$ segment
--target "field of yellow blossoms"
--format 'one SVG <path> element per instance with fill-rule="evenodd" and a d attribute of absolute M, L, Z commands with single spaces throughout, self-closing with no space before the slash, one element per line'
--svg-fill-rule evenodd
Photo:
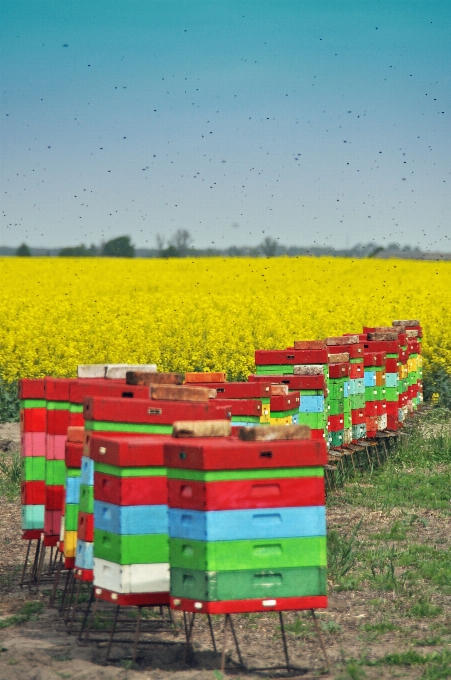
<path fill-rule="evenodd" d="M 254 348 L 286 348 L 296 339 L 315 339 L 360 330 L 363 325 L 386 325 L 396 318 L 420 318 L 424 331 L 425 369 L 431 362 L 451 368 L 451 263 L 421 262 L 396 260 L 284 257 L 271 259 L 203 259 L 147 260 L 44 258 L 1 258 L 2 285 L 0 289 L 0 377 L 9 382 L 18 378 L 49 375 L 74 376 L 78 363 L 156 363 L 159 370 L 226 370 L 229 379 L 244 378 L 253 371 Z"/>

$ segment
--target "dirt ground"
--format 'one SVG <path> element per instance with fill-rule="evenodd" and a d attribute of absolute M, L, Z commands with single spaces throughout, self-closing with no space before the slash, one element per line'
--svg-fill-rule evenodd
<path fill-rule="evenodd" d="M 20 503 L 2 501 L 0 520 L 0 680 L 58 680 L 62 678 L 77 680 L 100 680 L 113 678 L 123 680 L 168 680 L 219 680 L 220 653 L 214 654 L 206 621 L 200 616 L 194 628 L 194 653 L 187 656 L 187 664 L 183 665 L 184 635 L 180 616 L 178 633 L 159 633 L 160 639 L 178 643 L 169 645 L 140 644 L 136 665 L 131 664 L 131 644 L 115 644 L 112 649 L 112 663 L 105 665 L 106 638 L 80 645 L 76 634 L 69 635 L 57 609 L 48 607 L 50 585 L 45 585 L 37 595 L 19 587 L 20 573 L 27 545 L 20 538 Z M 428 623 L 409 620 L 408 627 L 401 617 L 393 629 L 376 636 L 363 632 L 363 624 L 375 621 L 381 608 L 391 605 L 397 596 L 392 592 L 374 591 L 365 586 L 357 590 L 330 593 L 328 610 L 317 612 L 332 668 L 331 678 L 376 678 L 397 677 L 420 678 L 423 671 L 421 666 L 399 667 L 376 666 L 357 669 L 354 675 L 345 669 L 351 658 L 358 659 L 364 654 L 372 660 L 410 647 L 412 635 L 420 640 L 426 636 Z M 249 666 L 268 666 L 284 663 L 284 652 L 277 613 L 265 615 L 234 616 L 235 627 L 244 659 Z M 290 672 L 289 677 L 318 678 L 325 672 L 324 659 L 309 612 L 298 614 L 288 612 L 284 614 L 290 661 L 297 669 Z M 360 519 L 373 531 L 386 529 L 389 520 L 382 513 L 346 506 L 334 506 L 328 512 L 328 528 L 357 524 Z M 451 525 L 429 511 L 427 521 L 417 529 L 425 540 L 449 541 Z M 8 616 L 20 615 L 25 602 L 44 602 L 44 610 L 20 625 L 2 627 Z M 254 672 L 238 670 L 225 672 L 237 678 L 270 678 L 287 675 L 286 671 L 266 671 Z M 18 425 L 0 425 L 0 440 L 12 440 L 14 449 L 19 440 Z M 219 650 L 222 643 L 222 619 L 215 617 L 213 624 Z M 227 647 L 232 658 L 238 659 L 229 629 Z M 430 648 L 416 645 L 419 654 L 430 653 Z M 438 603 L 449 608 L 449 599 Z M 92 636 L 103 636 L 97 629 Z M 444 613 L 442 623 L 448 621 Z"/>

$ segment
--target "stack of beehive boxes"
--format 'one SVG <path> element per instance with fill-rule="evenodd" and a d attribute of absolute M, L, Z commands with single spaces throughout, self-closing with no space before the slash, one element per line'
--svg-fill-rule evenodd
<path fill-rule="evenodd" d="M 364 347 L 361 336 L 353 334 L 345 334 L 344 336 L 336 338 L 337 344 L 328 348 L 337 353 L 342 353 L 345 359 L 344 363 L 348 365 L 343 382 L 343 424 L 344 428 L 343 437 L 344 444 L 355 443 L 366 437 L 365 410 L 364 362 Z"/>
<path fill-rule="evenodd" d="M 422 331 L 419 320 L 405 320 L 403 321 L 393 321 L 394 326 L 399 326 L 401 323 L 405 329 L 406 337 L 406 345 L 404 348 L 407 354 L 407 375 L 405 379 L 407 383 L 407 408 L 408 412 L 414 412 L 422 402 L 422 357 L 421 353 Z"/>
<path fill-rule="evenodd" d="M 138 604 L 143 605 L 166 604 L 169 598 L 169 586 L 167 496 L 166 469 L 164 465 L 163 443 L 165 438 L 160 436 L 104 438 L 93 434 L 90 443 L 90 456 L 94 466 L 94 578 L 96 596 L 123 605 Z"/>
<path fill-rule="evenodd" d="M 99 501 L 112 502 L 115 496 L 109 492 L 118 483 L 124 493 L 126 488 L 130 493 L 128 500 L 133 499 L 133 490 L 138 484 L 136 473 L 131 465 L 121 470 L 119 465 L 114 472 L 110 467 L 106 472 L 102 467 L 103 463 L 98 460 L 94 461 L 90 455 L 93 437 L 121 436 L 124 441 L 130 440 L 131 444 L 138 435 L 151 436 L 153 444 L 171 434 L 174 421 L 184 420 L 189 422 L 199 420 L 228 420 L 230 416 L 228 409 L 209 397 L 209 389 L 163 385 L 135 386 L 146 390 L 150 399 L 107 398 L 91 397 L 85 399 L 84 406 L 85 428 L 85 455 L 82 461 L 82 468 L 76 566 L 76 577 L 85 580 L 92 580 L 94 567 L 94 558 L 104 559 L 107 554 L 107 543 L 101 533 L 97 533 L 94 512 L 94 499 L 96 486 Z M 103 599 L 117 600 L 108 589 L 103 586 L 99 595 Z M 117 542 L 121 543 L 121 539 L 116 539 L 116 551 L 110 554 L 117 556 Z M 166 485 L 165 474 L 158 483 Z M 108 488 L 108 501 L 103 494 Z M 143 483 L 148 485 L 149 480 L 144 479 Z M 162 375 L 155 374 L 160 381 Z M 105 570 L 99 568 L 98 574 Z M 117 564 L 113 560 L 105 560 Z M 137 539 L 131 539 L 133 544 Z M 143 475 L 147 477 L 156 475 Z"/>
<path fill-rule="evenodd" d="M 270 410 L 270 425 L 274 426 L 283 425 L 298 424 L 299 417 L 300 395 L 299 391 L 293 391 L 289 392 L 288 387 L 284 385 L 274 385 L 271 387 Z"/>
<path fill-rule="evenodd" d="M 249 427 L 259 424 L 268 425 L 270 421 L 271 382 L 267 380 L 263 383 L 225 382 L 225 374 L 212 374 L 206 373 L 193 375 L 199 376 L 194 383 L 191 372 L 185 376 L 185 384 L 207 387 L 216 391 L 216 397 L 222 404 L 230 407 L 232 426 L 237 427 Z M 210 376 L 214 378 L 221 377 L 222 381 L 207 380 Z"/>
<path fill-rule="evenodd" d="M 44 527 L 45 493 L 45 467 L 46 409 L 44 379 L 21 379 L 19 385 L 21 444 L 21 493 L 23 538 L 28 540 L 38 538 Z"/>
<path fill-rule="evenodd" d="M 72 569 L 75 565 L 80 489 L 81 463 L 83 444 L 83 437 L 84 431 L 83 427 L 69 426 L 65 448 L 65 464 L 66 468 L 65 491 L 65 501 L 63 509 L 63 521 L 61 522 L 60 545 L 60 550 L 64 553 L 65 563 L 64 567 Z"/>
<path fill-rule="evenodd" d="M 44 541 L 46 545 L 55 546 L 59 540 L 61 529 L 62 512 L 64 501 L 64 489 L 66 476 L 65 459 L 65 448 L 67 437 L 67 430 L 70 424 L 70 409 L 69 394 L 71 379 L 57 378 L 46 378 L 45 379 L 45 388 L 47 415 L 46 426 L 46 470 L 45 474 L 46 486 L 44 533 Z"/>
<path fill-rule="evenodd" d="M 293 417 L 294 424 L 306 425 L 310 428 L 311 438 L 327 441 L 327 389 L 328 377 L 326 380 L 324 365 L 309 365 L 303 368 L 297 367 L 296 370 L 309 370 L 306 374 L 270 376 L 271 382 L 276 385 L 285 385 L 289 393 L 298 392 L 300 397 L 298 418 Z M 248 379 L 253 384 L 257 383 L 261 384 L 269 378 L 262 376 L 250 375 Z M 322 347 L 325 348 L 325 343 L 321 343 Z"/>
<path fill-rule="evenodd" d="M 341 337 L 330 337 L 325 340 L 328 350 L 328 429 L 329 445 L 334 448 L 340 447 L 351 442 L 352 438 L 348 436 L 351 428 L 351 411 L 348 382 L 349 378 L 349 353 L 336 351 L 347 341 L 351 342 L 352 338 L 346 338 Z M 347 394 L 346 405 L 348 409 L 346 416 L 349 420 L 349 423 L 345 424 L 345 394 Z"/>
<path fill-rule="evenodd" d="M 165 458 L 168 470 L 169 536 L 171 577 L 171 606 L 175 609 L 200 613 L 225 613 L 327 607 L 326 588 L 326 546 L 325 507 L 323 467 L 327 459 L 326 441 L 305 439 L 270 441 L 241 441 L 235 438 L 177 439 L 165 445 Z M 268 428 L 253 428 L 251 436 L 260 436 L 254 432 L 268 432 Z M 307 428 L 298 428 L 305 431 L 299 436 L 308 437 Z M 273 428 L 279 432 L 290 428 Z"/>
<path fill-rule="evenodd" d="M 385 397 L 386 403 L 385 412 L 386 418 L 380 416 L 378 422 L 378 430 L 382 430 L 386 429 L 395 430 L 399 429 L 399 410 L 398 406 L 400 393 L 399 363 L 400 353 L 402 353 L 407 341 L 404 327 L 399 326 L 397 327 L 378 327 L 370 328 L 366 327 L 362 330 L 367 334 L 367 347 L 375 347 L 379 349 L 383 348 L 385 352 Z"/>

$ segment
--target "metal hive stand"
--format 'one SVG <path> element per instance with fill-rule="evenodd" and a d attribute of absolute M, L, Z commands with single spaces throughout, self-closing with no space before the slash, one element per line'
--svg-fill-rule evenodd
<path fill-rule="evenodd" d="M 248 672 L 286 669 L 288 672 L 293 671 L 303 671 L 306 670 L 295 666 L 290 663 L 282 610 L 278 611 L 285 658 L 285 664 L 266 667 L 249 667 L 244 663 L 232 618 L 232 614 L 228 613 L 224 615 L 224 620 L 222 636 L 221 661 L 221 674 L 225 671 L 240 668 Z M 186 641 L 183 659 L 183 664 L 186 664 L 189 649 L 192 648 L 193 631 L 196 612 L 187 617 L 186 612 L 183 612 Z M 229 623 L 238 657 L 238 663 L 230 659 L 231 666 L 226 666 L 226 654 L 227 632 Z M 331 671 L 329 659 L 322 635 L 320 630 L 314 609 L 309 609 L 313 619 L 320 646 L 324 656 L 328 674 Z M 218 652 L 215 638 L 210 614 L 206 614 L 207 618 L 214 651 Z"/>

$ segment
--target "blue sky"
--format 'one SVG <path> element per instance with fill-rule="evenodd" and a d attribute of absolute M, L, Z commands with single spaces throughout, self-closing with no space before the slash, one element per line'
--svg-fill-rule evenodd
<path fill-rule="evenodd" d="M 154 247 L 158 232 L 168 238 L 178 229 L 189 229 L 198 247 L 258 244 L 267 234 L 285 244 L 345 246 L 367 241 L 408 243 L 434 250 L 450 250 L 450 121 L 451 7 L 449 1 L 290 1 L 90 0 L 40 1 L 2 0 L 0 23 L 1 55 L 1 178 L 2 198 L 1 245 L 61 246 L 95 242 L 128 233 L 139 247 Z"/>

